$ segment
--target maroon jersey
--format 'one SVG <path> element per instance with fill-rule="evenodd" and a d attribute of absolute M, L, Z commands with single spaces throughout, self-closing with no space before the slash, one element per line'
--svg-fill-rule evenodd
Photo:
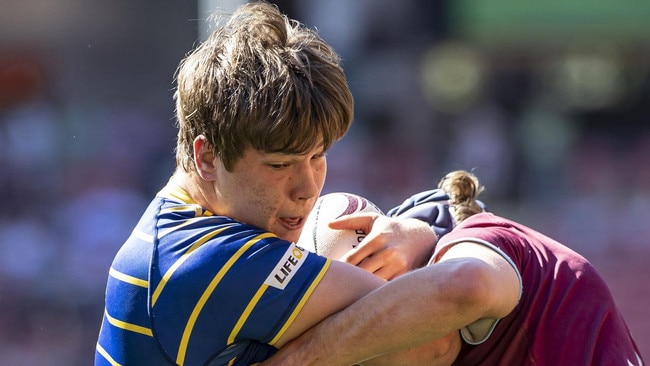
<path fill-rule="evenodd" d="M 464 342 L 454 365 L 643 365 L 638 349 L 606 284 L 596 270 L 585 258 L 554 240 L 525 226 L 489 213 L 482 213 L 470 217 L 441 239 L 437 246 L 433 261 L 438 261 L 442 250 L 457 243 L 470 241 L 491 247 L 509 261 L 520 275 L 522 287 L 520 301 L 509 315 L 485 327 L 489 331 L 480 339 L 472 339 L 470 332 L 461 330 Z"/>

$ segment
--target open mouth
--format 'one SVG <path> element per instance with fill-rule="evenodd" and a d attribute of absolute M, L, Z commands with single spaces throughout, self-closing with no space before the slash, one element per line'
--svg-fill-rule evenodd
<path fill-rule="evenodd" d="M 294 230 L 299 229 L 302 227 L 304 220 L 303 218 L 288 218 L 284 217 L 286 218 L 281 218 L 280 220 L 284 225 L 286 227 L 291 230 Z"/>

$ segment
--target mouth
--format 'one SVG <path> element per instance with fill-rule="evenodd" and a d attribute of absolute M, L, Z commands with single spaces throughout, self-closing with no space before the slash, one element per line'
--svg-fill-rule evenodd
<path fill-rule="evenodd" d="M 291 230 L 300 230 L 302 227 L 304 223 L 304 219 L 301 217 L 284 217 L 279 220 L 286 229 Z"/>

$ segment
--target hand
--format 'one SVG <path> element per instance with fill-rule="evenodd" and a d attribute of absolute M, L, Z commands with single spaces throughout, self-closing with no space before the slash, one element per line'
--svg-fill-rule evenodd
<path fill-rule="evenodd" d="M 390 280 L 413 269 L 418 268 L 426 264 L 433 253 L 433 249 L 437 241 L 436 234 L 427 223 L 416 219 L 400 218 L 393 218 L 374 213 L 361 213 L 343 216 L 331 222 L 329 226 L 334 229 L 362 229 L 368 233 L 356 248 L 348 252 L 341 260 L 362 268 L 386 280 Z"/>

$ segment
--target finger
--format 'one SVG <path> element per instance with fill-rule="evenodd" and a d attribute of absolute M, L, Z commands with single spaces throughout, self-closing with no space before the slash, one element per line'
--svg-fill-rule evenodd
<path fill-rule="evenodd" d="M 395 249 L 388 247 L 370 258 L 375 260 L 375 263 L 371 263 L 374 274 L 384 279 L 389 280 L 407 272 L 409 269 L 403 259 Z"/>
<path fill-rule="evenodd" d="M 361 229 L 369 233 L 371 228 L 374 222 L 379 215 L 376 213 L 368 212 L 366 213 L 357 213 L 353 214 L 345 215 L 333 220 L 328 223 L 329 227 L 333 229 L 348 229 L 352 230 Z"/>
<path fill-rule="evenodd" d="M 357 266 L 385 280 L 390 280 L 404 273 L 405 273 L 404 266 L 394 265 L 390 261 L 390 254 L 386 251 L 382 251 L 374 255 L 366 258 Z"/>
<path fill-rule="evenodd" d="M 371 232 L 362 240 L 356 248 L 352 249 L 345 254 L 341 259 L 341 260 L 354 265 L 358 265 L 370 257 L 371 257 L 385 248 L 386 244 L 382 237 L 377 234 Z"/>
<path fill-rule="evenodd" d="M 396 272 L 394 267 L 382 267 L 372 273 L 375 275 L 387 281 L 389 281 L 397 277 L 406 272 L 402 271 L 403 272 Z"/>
<path fill-rule="evenodd" d="M 376 275 L 379 274 L 378 276 L 385 279 L 384 277 L 381 277 L 381 275 L 386 275 L 387 271 L 385 269 L 382 271 L 383 260 L 379 257 L 381 253 L 377 253 L 379 254 L 375 256 L 366 257 L 359 263 L 353 265 L 357 265 L 356 266 Z M 348 260 L 344 260 L 348 263 L 353 264 Z"/>
<path fill-rule="evenodd" d="M 370 256 L 372 257 L 367 257 L 360 263 L 357 266 L 371 273 L 374 273 L 380 269 L 382 264 L 380 259 L 375 257 Z"/>

